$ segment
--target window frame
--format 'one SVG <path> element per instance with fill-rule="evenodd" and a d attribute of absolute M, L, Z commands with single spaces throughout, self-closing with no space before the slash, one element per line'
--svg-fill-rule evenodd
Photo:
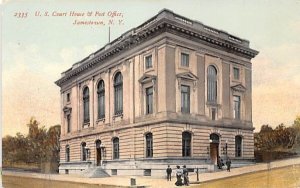
<path fill-rule="evenodd" d="M 241 73 L 240 68 L 237 67 L 233 67 L 233 76 L 234 80 L 240 80 L 240 71 Z M 237 70 L 237 75 L 236 73 Z"/>
<path fill-rule="evenodd" d="M 145 114 L 153 114 L 153 110 L 154 104 L 153 105 L 154 100 L 153 102 L 154 98 L 154 90 L 153 86 L 151 86 L 146 88 L 145 89 L 145 104 L 146 102 L 145 107 L 146 107 L 145 111 Z M 151 98 L 151 102 L 150 100 Z M 150 91 L 152 92 L 149 92 Z"/>
<path fill-rule="evenodd" d="M 211 108 L 211 118 L 213 121 L 217 120 L 217 108 Z"/>
<path fill-rule="evenodd" d="M 241 96 L 237 95 L 234 95 L 233 98 L 233 118 L 236 120 L 241 120 Z M 238 105 L 238 109 L 236 109 L 237 106 L 235 105 Z M 236 100 L 237 99 L 239 100 Z"/>
<path fill-rule="evenodd" d="M 66 145 L 65 150 L 65 162 L 70 162 L 70 146 L 68 145 Z"/>
<path fill-rule="evenodd" d="M 153 68 L 153 58 L 152 54 L 145 56 L 145 69 L 147 70 Z M 151 59 L 150 60 L 150 61 L 147 60 Z"/>
<path fill-rule="evenodd" d="M 117 72 L 114 77 L 114 114 L 115 116 L 124 114 L 123 113 L 123 77 L 121 73 L 122 72 Z"/>
<path fill-rule="evenodd" d="M 189 132 L 188 131 L 184 131 L 182 134 L 182 157 L 191 157 L 192 155 L 192 134 Z"/>
<path fill-rule="evenodd" d="M 187 53 L 183 52 L 181 52 L 180 57 L 180 66 L 183 67 L 189 67 L 190 57 L 191 56 Z"/>
<path fill-rule="evenodd" d="M 81 145 L 81 161 L 87 161 L 87 153 L 86 146 L 86 142 L 82 142 Z"/>
<path fill-rule="evenodd" d="M 181 113 L 189 114 L 190 112 L 191 105 L 190 104 L 191 97 L 189 96 L 191 95 L 190 86 L 188 85 L 181 85 L 180 89 L 181 93 Z M 183 91 L 183 88 L 187 88 L 187 91 Z M 186 95 L 186 101 L 187 99 L 186 103 L 184 99 L 185 99 L 184 95 L 185 97 Z M 184 105 L 187 104 L 187 106 Z"/>
<path fill-rule="evenodd" d="M 67 133 L 70 133 L 71 131 L 71 114 L 67 114 L 66 116 L 67 124 Z"/>
<path fill-rule="evenodd" d="M 218 99 L 218 72 L 217 68 L 213 65 L 209 65 L 207 68 L 207 101 L 211 103 L 217 103 Z"/>
<path fill-rule="evenodd" d="M 70 96 L 71 98 L 70 94 L 71 95 L 69 91 L 66 95 L 66 102 L 69 103 L 70 103 Z"/>
<path fill-rule="evenodd" d="M 235 137 L 235 157 L 242 157 L 242 144 L 243 140 L 242 136 L 238 135 L 236 136 Z M 237 142 L 239 137 L 239 139 L 240 139 L 238 144 Z"/>
<path fill-rule="evenodd" d="M 98 119 L 102 119 L 105 118 L 105 85 L 104 80 L 100 80 L 98 83 L 97 88 L 97 100 L 98 104 L 97 109 L 98 110 L 97 115 Z"/>
<path fill-rule="evenodd" d="M 151 133 L 147 133 L 145 136 L 146 145 L 146 149 L 145 154 L 146 158 L 152 158 L 153 156 L 153 134 Z"/>
<path fill-rule="evenodd" d="M 113 151 L 112 149 L 113 155 L 112 156 L 113 160 L 119 159 L 120 158 L 120 154 L 119 151 L 120 153 L 119 146 L 120 142 L 119 144 L 119 139 L 120 138 L 116 137 L 115 138 L 114 137 L 112 141 L 113 147 Z"/>
<path fill-rule="evenodd" d="M 84 123 L 89 123 L 90 121 L 90 109 L 89 111 L 90 106 L 89 102 L 90 98 L 89 100 L 90 96 L 89 93 L 89 89 L 86 85 L 86 87 L 84 87 L 83 92 L 83 123 L 86 124 Z"/>

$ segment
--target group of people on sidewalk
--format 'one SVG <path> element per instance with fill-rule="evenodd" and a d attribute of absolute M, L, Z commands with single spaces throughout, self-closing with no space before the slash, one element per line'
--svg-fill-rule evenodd
<path fill-rule="evenodd" d="M 175 183 L 176 186 L 180 186 L 184 185 L 188 186 L 189 185 L 188 168 L 187 170 L 186 165 L 183 165 L 181 169 L 179 165 L 177 165 L 176 168 L 176 175 L 177 181 Z M 218 155 L 217 161 L 217 165 L 219 169 L 223 169 L 223 165 L 224 167 L 225 165 L 222 158 L 219 156 Z M 172 171 L 172 167 L 171 169 L 169 164 L 166 170 L 167 176 L 167 181 L 171 181 Z M 230 172 L 231 164 L 231 160 L 228 156 L 226 160 L 227 171 Z"/>
<path fill-rule="evenodd" d="M 176 186 L 180 186 L 184 185 L 188 186 L 189 184 L 188 169 L 187 170 L 186 165 L 183 165 L 183 167 L 181 170 L 180 166 L 177 165 L 176 168 L 176 175 L 177 181 L 175 183 Z M 167 181 L 171 181 L 172 168 L 171 170 L 170 166 L 169 164 L 167 170 L 166 168 L 167 176 Z"/>
<path fill-rule="evenodd" d="M 224 164 L 223 159 L 219 156 L 218 155 L 217 163 L 218 169 L 223 169 Z M 226 161 L 227 171 L 230 172 L 231 164 L 231 160 L 228 156 Z"/>

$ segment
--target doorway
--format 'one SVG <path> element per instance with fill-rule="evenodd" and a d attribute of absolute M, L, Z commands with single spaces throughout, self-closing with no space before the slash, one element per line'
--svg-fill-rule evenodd
<path fill-rule="evenodd" d="M 214 133 L 210 135 L 210 158 L 213 164 L 217 165 L 217 162 L 219 154 L 219 135 L 218 135 Z"/>
<path fill-rule="evenodd" d="M 101 141 L 100 140 L 96 140 L 96 144 L 95 142 L 96 146 L 96 165 L 99 166 L 101 165 L 102 156 L 101 153 L 101 149 L 100 144 L 101 146 Z"/>
<path fill-rule="evenodd" d="M 211 150 L 210 155 L 210 157 L 213 164 L 217 165 L 217 159 L 219 155 L 219 150 L 218 152 L 219 144 L 217 143 L 210 143 L 210 152 Z"/>

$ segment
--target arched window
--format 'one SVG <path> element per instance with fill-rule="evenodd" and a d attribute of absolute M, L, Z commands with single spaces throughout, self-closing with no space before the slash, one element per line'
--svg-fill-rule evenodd
<path fill-rule="evenodd" d="M 115 115 L 118 115 L 123 113 L 123 80 L 122 75 L 119 71 L 115 76 L 114 81 L 114 103 L 114 109 Z"/>
<path fill-rule="evenodd" d="M 89 122 L 90 118 L 89 120 L 89 88 L 87 87 L 85 87 L 83 91 L 83 107 L 84 123 L 85 123 Z"/>
<path fill-rule="evenodd" d="M 146 157 L 150 158 L 153 157 L 153 140 L 152 133 L 148 133 L 145 135 L 146 139 Z"/>
<path fill-rule="evenodd" d="M 102 79 L 98 84 L 97 88 L 98 100 L 98 119 L 101 119 L 105 117 L 105 87 L 104 82 Z"/>
<path fill-rule="evenodd" d="M 81 145 L 82 159 L 82 161 L 86 161 L 87 159 L 87 155 L 86 144 L 84 141 Z"/>
<path fill-rule="evenodd" d="M 210 135 L 211 144 L 212 143 L 219 143 L 219 135 L 218 135 L 214 133 Z"/>
<path fill-rule="evenodd" d="M 66 145 L 65 156 L 65 161 L 68 162 L 70 161 L 70 149 L 69 145 Z"/>
<path fill-rule="evenodd" d="M 217 71 L 215 67 L 211 65 L 208 67 L 207 74 L 207 101 L 210 102 L 216 103 L 217 101 Z"/>
<path fill-rule="evenodd" d="M 113 159 L 119 159 L 119 137 L 118 139 L 117 137 L 113 139 Z"/>
<path fill-rule="evenodd" d="M 183 132 L 182 135 L 182 156 L 185 157 L 190 157 L 191 155 L 191 133 L 187 132 Z"/>
<path fill-rule="evenodd" d="M 240 136 L 236 136 L 235 139 L 235 156 L 237 157 L 241 157 L 242 155 L 242 137 Z"/>
<path fill-rule="evenodd" d="M 96 143 L 96 148 L 100 148 L 101 146 L 101 140 L 97 139 L 99 140 L 96 140 L 95 145 Z"/>

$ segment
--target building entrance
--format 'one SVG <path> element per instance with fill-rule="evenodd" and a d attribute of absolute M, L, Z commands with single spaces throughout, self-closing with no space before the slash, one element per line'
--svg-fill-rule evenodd
<path fill-rule="evenodd" d="M 210 152 L 211 150 L 210 155 L 210 157 L 213 164 L 217 165 L 217 159 L 219 155 L 218 149 L 219 147 L 219 143 L 211 143 L 210 146 Z"/>
<path fill-rule="evenodd" d="M 219 136 L 216 134 L 211 134 L 210 137 L 210 158 L 213 164 L 217 165 L 217 162 L 219 154 Z"/>

